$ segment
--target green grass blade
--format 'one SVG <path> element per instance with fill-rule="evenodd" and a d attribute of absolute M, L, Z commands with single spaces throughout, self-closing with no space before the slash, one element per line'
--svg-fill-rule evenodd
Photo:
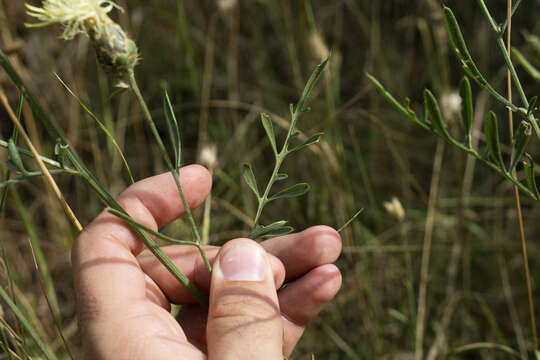
<path fill-rule="evenodd" d="M 69 93 L 70 95 L 74 97 L 81 107 L 94 121 L 106 135 L 109 139 L 119 154 L 120 155 L 129 177 L 131 185 L 135 182 L 130 168 L 128 163 L 120 147 L 111 133 L 107 128 L 93 113 L 82 101 L 67 85 L 56 73 L 55 75 L 58 80 Z"/>
<path fill-rule="evenodd" d="M 14 314 L 17 319 L 21 323 L 37 346 L 38 346 L 47 360 L 57 360 L 56 356 L 49 352 L 49 351 L 35 330 L 31 325 L 17 305 L 13 302 L 5 290 L 0 285 L 0 296 Z"/>

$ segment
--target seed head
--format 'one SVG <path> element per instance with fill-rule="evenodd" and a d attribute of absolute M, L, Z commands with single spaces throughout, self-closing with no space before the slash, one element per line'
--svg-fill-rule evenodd
<path fill-rule="evenodd" d="M 443 114 L 446 119 L 450 121 L 456 118 L 461 111 L 462 101 L 461 97 L 457 91 L 452 91 L 454 92 L 449 92 L 442 95 L 441 100 L 441 105 Z"/>
<path fill-rule="evenodd" d="M 403 221 L 405 217 L 405 212 L 403 207 L 401 203 L 397 197 L 393 197 L 391 201 L 389 202 L 384 202 L 383 205 L 388 214 L 392 216 L 393 218 L 399 222 Z"/>
<path fill-rule="evenodd" d="M 25 25 L 29 27 L 41 27 L 57 23 L 65 26 L 61 38 L 68 40 L 72 39 L 78 34 L 85 34 L 89 37 L 96 51 L 98 60 L 105 70 L 120 78 L 136 66 L 138 59 L 138 53 L 136 45 L 127 35 L 120 26 L 113 21 L 107 14 L 114 8 L 121 10 L 123 9 L 110 0 L 44 0 L 41 8 L 27 4 L 27 14 L 41 21 Z"/>
<path fill-rule="evenodd" d="M 208 144 L 203 147 L 202 147 L 200 155 L 200 162 L 205 165 L 210 169 L 212 169 L 216 166 L 217 162 L 217 149 L 216 145 L 212 144 Z"/>

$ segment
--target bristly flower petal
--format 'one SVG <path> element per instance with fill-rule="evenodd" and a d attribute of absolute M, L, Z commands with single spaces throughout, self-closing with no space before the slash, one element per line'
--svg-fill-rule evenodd
<path fill-rule="evenodd" d="M 41 22 L 26 24 L 29 27 L 39 27 L 57 23 L 64 25 L 64 30 L 61 36 L 63 39 L 70 40 L 79 33 L 83 33 L 87 34 L 87 21 L 93 21 L 98 32 L 100 31 L 102 25 L 108 21 L 108 14 L 114 7 L 122 11 L 121 7 L 110 0 L 44 0 L 41 8 L 27 4 L 27 14 L 39 20 Z"/>

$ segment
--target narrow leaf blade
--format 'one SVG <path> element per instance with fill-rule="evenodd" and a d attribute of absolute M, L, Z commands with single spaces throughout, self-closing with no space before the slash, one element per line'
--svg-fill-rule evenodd
<path fill-rule="evenodd" d="M 464 77 L 460 84 L 460 95 L 462 99 L 462 118 L 464 123 L 465 133 L 465 143 L 470 150 L 472 147 L 472 128 L 474 113 L 472 94 L 471 87 L 470 83 L 467 77 Z"/>
<path fill-rule="evenodd" d="M 243 166 L 243 176 L 246 183 L 258 198 L 260 197 L 257 184 L 251 165 L 248 163 L 244 163 Z"/>
<path fill-rule="evenodd" d="M 288 178 L 288 174 L 282 173 L 278 173 L 276 176 L 276 181 L 280 181 L 284 180 Z"/>
<path fill-rule="evenodd" d="M 442 116 L 440 108 L 437 101 L 431 91 L 425 88 L 424 93 L 424 101 L 432 124 L 434 128 L 438 134 L 446 139 L 446 140 L 451 141 L 451 138 L 448 132 Z"/>
<path fill-rule="evenodd" d="M 324 133 L 317 133 L 312 136 L 303 143 L 302 144 L 297 146 L 289 151 L 289 154 L 291 154 L 300 150 L 308 146 L 315 144 L 319 142 L 321 137 Z"/>
<path fill-rule="evenodd" d="M 308 192 L 310 188 L 309 184 L 305 183 L 300 183 L 293 186 L 278 192 L 276 194 L 269 198 L 269 201 L 281 198 L 290 198 L 300 196 Z"/>
<path fill-rule="evenodd" d="M 25 168 L 16 145 L 15 144 L 13 140 L 14 139 L 9 139 L 8 144 L 9 159 L 11 160 L 12 164 L 14 164 L 17 169 L 18 169 L 17 172 L 24 174 L 28 172 Z"/>
<path fill-rule="evenodd" d="M 498 129 L 498 123 L 496 115 L 491 110 L 486 118 L 484 130 L 487 145 L 490 155 L 493 160 L 500 168 L 504 170 L 504 164 L 501 149 L 499 136 Z"/>
<path fill-rule="evenodd" d="M 261 120 L 266 133 L 269 140 L 272 148 L 275 155 L 277 155 L 278 152 L 276 143 L 276 139 L 273 126 L 273 123 L 271 119 L 268 115 L 263 113 L 262 115 L 261 113 Z"/>
<path fill-rule="evenodd" d="M 296 106 L 295 111 L 300 111 L 301 113 L 304 109 L 304 105 L 308 97 L 323 71 L 327 64 L 330 59 L 326 59 L 320 64 L 316 68 L 311 75 L 306 84 L 299 100 Z"/>
<path fill-rule="evenodd" d="M 425 120 L 419 120 L 413 110 L 409 106 L 409 102 L 407 99 L 404 106 L 388 91 L 384 87 L 376 78 L 369 74 L 366 74 L 368 78 L 374 85 L 379 93 L 398 111 L 409 118 L 413 121 L 427 130 L 431 130 L 430 129 Z"/>
<path fill-rule="evenodd" d="M 525 162 L 524 160 L 523 164 L 527 183 L 529 188 L 532 192 L 538 201 L 539 199 L 540 201 L 540 192 L 537 186 L 535 178 L 534 165 L 533 159 L 529 156 L 531 155 L 526 154 L 527 159 L 528 157 L 529 163 Z"/>
<path fill-rule="evenodd" d="M 281 220 L 265 226 L 261 225 L 257 226 L 256 228 L 252 230 L 248 237 L 252 239 L 256 239 L 260 237 L 284 227 L 287 222 L 288 221 L 282 220 Z"/>
<path fill-rule="evenodd" d="M 175 159 L 175 165 L 176 169 L 180 168 L 181 164 L 181 142 L 180 133 L 177 120 L 175 116 L 173 107 L 170 100 L 167 90 L 163 88 L 164 94 L 163 107 L 167 126 L 168 130 L 168 134 L 169 140 L 173 148 Z"/>
<path fill-rule="evenodd" d="M 509 172 L 512 172 L 523 155 L 526 147 L 530 138 L 532 131 L 531 126 L 526 122 L 521 122 L 517 130 L 512 147 L 511 158 L 510 163 Z"/>

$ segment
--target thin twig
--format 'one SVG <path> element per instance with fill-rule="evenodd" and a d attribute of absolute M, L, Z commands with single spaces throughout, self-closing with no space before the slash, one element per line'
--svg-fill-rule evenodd
<path fill-rule="evenodd" d="M 62 206 L 66 214 L 77 230 L 80 232 L 83 228 L 81 224 L 66 201 L 52 176 L 45 165 L 37 151 L 33 145 L 24 128 L 15 115 L 5 96 L 4 92 L 0 90 L 0 100 L 5 108 L 11 120 L 17 128 L 27 145 L 27 146 L 32 153 L 38 165 L 44 176 L 44 179 L 51 188 Z"/>

